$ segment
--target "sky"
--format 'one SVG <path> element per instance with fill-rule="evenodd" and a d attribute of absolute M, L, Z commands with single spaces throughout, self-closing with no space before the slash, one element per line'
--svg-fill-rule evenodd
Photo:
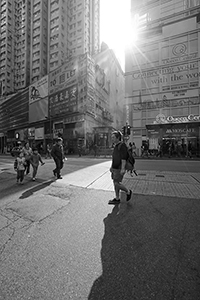
<path fill-rule="evenodd" d="M 127 28 L 130 16 L 130 4 L 131 0 L 100 0 L 100 42 L 104 41 L 108 46 L 109 48 L 114 50 L 117 57 L 124 70 L 124 53 L 125 45 L 127 41 Z"/>

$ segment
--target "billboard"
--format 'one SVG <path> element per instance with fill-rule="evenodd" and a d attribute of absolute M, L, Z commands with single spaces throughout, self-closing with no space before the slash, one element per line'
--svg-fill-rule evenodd
<path fill-rule="evenodd" d="M 87 60 L 87 56 L 86 54 L 76 57 L 72 58 L 61 66 L 56 69 L 49 74 L 49 95 L 53 94 L 61 90 L 63 90 L 69 87 L 70 86 L 77 84 L 79 75 L 82 75 L 78 73 L 86 67 Z"/>
<path fill-rule="evenodd" d="M 49 112 L 51 116 L 59 115 L 60 114 L 76 112 L 78 111 L 78 85 L 72 85 L 72 86 L 59 91 L 50 96 L 49 101 Z"/>
<path fill-rule="evenodd" d="M 44 120 L 48 115 L 48 75 L 46 75 L 38 81 L 34 83 L 29 86 L 29 123 L 35 122 L 37 121 Z"/>

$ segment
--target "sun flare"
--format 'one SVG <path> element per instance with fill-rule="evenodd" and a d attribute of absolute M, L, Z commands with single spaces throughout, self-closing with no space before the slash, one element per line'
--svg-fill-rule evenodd
<path fill-rule="evenodd" d="M 114 50 L 117 57 L 122 65 L 124 64 L 124 55 L 126 47 L 133 43 L 137 40 L 137 35 L 138 15 L 131 21 L 131 7 L 130 0 L 101 0 L 101 27 L 100 32 L 101 38 L 101 42 L 105 42 L 109 48 Z"/>

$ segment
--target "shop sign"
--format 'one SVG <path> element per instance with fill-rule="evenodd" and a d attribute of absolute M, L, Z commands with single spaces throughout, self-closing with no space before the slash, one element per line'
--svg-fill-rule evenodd
<path fill-rule="evenodd" d="M 83 122 L 84 120 L 84 115 L 78 115 L 76 116 L 71 116 L 64 118 L 64 124 L 67 124 L 79 122 Z"/>
<path fill-rule="evenodd" d="M 160 114 L 156 116 L 156 122 L 155 120 L 154 124 L 159 123 L 161 124 L 166 123 L 178 123 L 195 122 L 199 122 L 200 120 L 200 115 L 195 115 L 191 114 L 188 116 L 176 117 L 170 116 L 166 117 L 164 114 Z"/>
<path fill-rule="evenodd" d="M 77 112 L 78 110 L 78 86 L 76 85 L 73 86 L 68 88 L 60 91 L 50 97 L 50 111 L 52 116 L 70 112 Z"/>
<path fill-rule="evenodd" d="M 189 132 L 191 133 L 195 132 L 195 128 L 187 128 L 189 129 L 185 128 L 168 128 L 170 129 L 166 129 L 166 134 L 181 133 L 185 133 Z"/>
<path fill-rule="evenodd" d="M 40 128 L 35 128 L 35 140 L 40 140 L 44 139 L 44 128 L 42 127 Z"/>
<path fill-rule="evenodd" d="M 30 139 L 34 139 L 35 137 L 35 128 L 34 127 L 32 128 L 28 128 L 28 138 Z"/>
<path fill-rule="evenodd" d="M 59 128 L 61 129 L 54 129 L 53 132 L 53 138 L 55 138 L 59 137 L 60 134 L 62 137 L 63 133 L 63 128 Z"/>

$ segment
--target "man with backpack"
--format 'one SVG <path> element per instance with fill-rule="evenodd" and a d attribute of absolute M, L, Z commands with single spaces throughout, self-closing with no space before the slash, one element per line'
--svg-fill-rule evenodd
<path fill-rule="evenodd" d="M 126 171 L 125 167 L 127 162 L 127 157 L 128 153 L 126 144 L 121 141 L 122 139 L 122 135 L 120 131 L 114 131 L 112 134 L 112 142 L 115 144 L 112 156 L 112 164 L 110 169 L 111 175 L 111 177 L 113 181 L 115 192 L 115 198 L 109 201 L 108 204 L 119 204 L 120 202 L 120 194 L 119 196 L 120 190 L 121 190 L 125 192 L 127 196 L 127 201 L 129 201 L 130 200 L 132 195 L 132 191 L 127 189 L 122 183 L 123 178 Z"/>

